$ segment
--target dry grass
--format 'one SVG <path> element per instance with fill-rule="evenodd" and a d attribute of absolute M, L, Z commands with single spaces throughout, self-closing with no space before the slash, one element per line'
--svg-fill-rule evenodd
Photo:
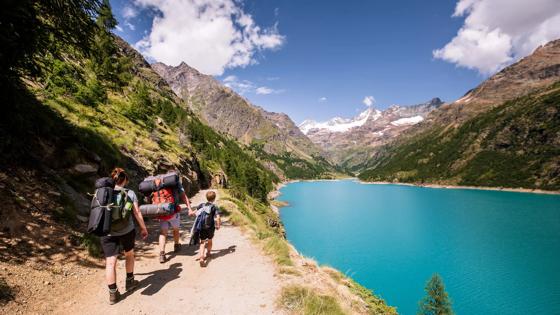
<path fill-rule="evenodd" d="M 346 314 L 344 312 L 334 297 L 317 293 L 314 289 L 301 286 L 294 285 L 283 288 L 278 303 L 280 307 L 288 311 L 292 314 L 319 315 L 327 314 L 332 315 Z"/>

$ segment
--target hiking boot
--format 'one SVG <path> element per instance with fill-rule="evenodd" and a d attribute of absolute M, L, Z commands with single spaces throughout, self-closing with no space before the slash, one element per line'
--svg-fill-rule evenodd
<path fill-rule="evenodd" d="M 181 248 L 181 244 L 179 243 L 175 243 L 174 246 L 174 252 L 177 253 L 179 252 Z"/>
<path fill-rule="evenodd" d="M 160 252 L 159 258 L 159 262 L 161 263 L 165 263 L 166 261 L 165 253 L 164 252 Z"/>
<path fill-rule="evenodd" d="M 118 289 L 116 290 L 109 290 L 109 304 L 112 305 L 116 303 L 120 300 L 120 294 L 118 290 Z"/>
<path fill-rule="evenodd" d="M 134 279 L 135 278 L 128 279 L 127 277 L 125 287 L 126 291 L 131 291 L 133 290 L 139 285 L 139 281 Z"/>

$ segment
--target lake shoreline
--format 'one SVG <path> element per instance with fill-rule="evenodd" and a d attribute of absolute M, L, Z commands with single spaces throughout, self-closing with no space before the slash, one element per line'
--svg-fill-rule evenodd
<path fill-rule="evenodd" d="M 392 182 L 380 181 L 372 182 L 368 182 L 360 180 L 356 178 L 360 184 L 369 185 L 385 185 L 392 184 L 397 185 L 417 187 L 439 189 L 460 189 L 475 190 L 498 191 L 510 192 L 527 193 L 539 194 L 554 195 L 560 195 L 560 191 L 553 191 L 537 189 L 519 188 L 496 187 L 480 186 L 451 185 L 435 184 L 416 184 L 412 183 Z"/>
<path fill-rule="evenodd" d="M 276 200 L 281 194 L 280 189 L 289 184 L 299 182 L 312 182 L 335 181 L 348 180 L 352 179 L 355 180 L 361 184 L 368 185 L 390 185 L 388 184 L 417 187 L 440 189 L 462 189 L 475 190 L 498 191 L 511 192 L 556 195 L 560 195 L 560 191 L 543 190 L 539 189 L 519 188 L 496 187 L 482 186 L 451 185 L 437 184 L 421 184 L 397 182 L 379 181 L 371 182 L 363 181 L 355 177 L 348 177 L 350 178 L 330 179 L 306 180 L 295 180 L 285 181 L 277 184 L 274 190 L 269 193 L 269 200 Z"/>

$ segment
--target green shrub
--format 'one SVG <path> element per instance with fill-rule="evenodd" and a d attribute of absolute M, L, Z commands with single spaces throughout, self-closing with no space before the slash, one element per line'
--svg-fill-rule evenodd
<path fill-rule="evenodd" d="M 97 78 L 94 74 L 86 80 L 85 84 L 79 85 L 77 90 L 75 94 L 76 100 L 83 104 L 90 106 L 95 106 L 98 104 L 107 102 L 107 93 L 105 88 Z"/>
<path fill-rule="evenodd" d="M 88 233 L 83 233 L 80 239 L 80 244 L 87 249 L 90 256 L 99 258 L 102 257 L 102 250 L 101 250 L 99 237 L 96 236 Z"/>

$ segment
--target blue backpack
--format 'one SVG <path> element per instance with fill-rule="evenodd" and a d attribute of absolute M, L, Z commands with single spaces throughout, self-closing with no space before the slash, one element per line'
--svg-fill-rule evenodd
<path fill-rule="evenodd" d="M 197 231 L 206 230 L 212 228 L 214 225 L 214 205 L 212 204 L 206 204 L 200 208 L 201 211 L 196 222 L 196 229 Z"/>

